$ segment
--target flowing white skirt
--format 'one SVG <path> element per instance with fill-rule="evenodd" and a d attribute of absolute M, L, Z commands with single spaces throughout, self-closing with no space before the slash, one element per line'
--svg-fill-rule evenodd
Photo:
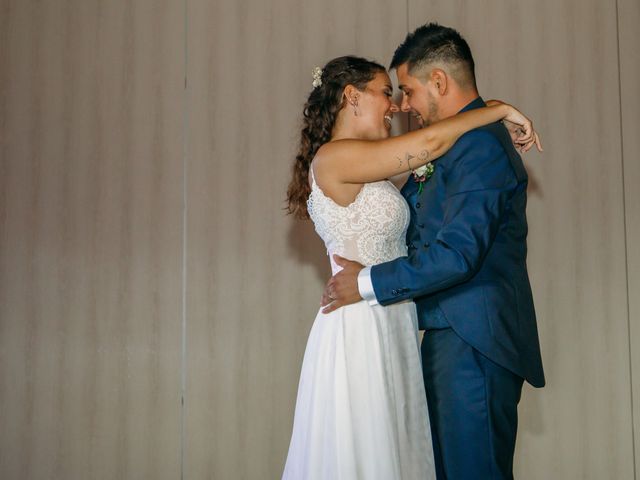
<path fill-rule="evenodd" d="M 385 307 L 361 301 L 325 315 L 319 312 L 312 327 L 304 356 L 297 398 L 292 436 L 282 480 L 418 480 L 435 479 L 435 472 L 427 406 L 422 374 L 415 303 L 407 302 Z"/>

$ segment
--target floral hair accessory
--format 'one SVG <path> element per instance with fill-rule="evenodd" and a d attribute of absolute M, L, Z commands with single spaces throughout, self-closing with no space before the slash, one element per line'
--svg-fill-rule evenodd
<path fill-rule="evenodd" d="M 312 84 L 314 88 L 316 88 L 322 85 L 322 81 L 321 78 L 323 71 L 320 67 L 315 67 L 312 72 L 313 77 L 313 81 Z"/>

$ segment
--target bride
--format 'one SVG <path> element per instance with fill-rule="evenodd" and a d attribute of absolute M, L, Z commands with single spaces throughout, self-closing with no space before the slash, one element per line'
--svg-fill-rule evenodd
<path fill-rule="evenodd" d="M 523 130 L 517 144 L 527 150 L 538 140 L 530 121 L 511 106 L 497 102 L 488 107 L 465 112 L 413 132 L 390 138 L 391 119 L 398 108 L 392 101 L 392 86 L 386 70 L 379 64 L 360 58 L 349 56 L 333 59 L 322 69 L 314 70 L 313 88 L 304 108 L 304 126 L 288 192 L 288 211 L 299 218 L 311 218 L 328 251 L 334 274 L 341 268 L 333 262 L 333 253 L 369 266 L 407 255 L 405 236 L 409 221 L 409 210 L 404 198 L 387 178 L 418 169 L 446 153 L 461 135 L 472 129 L 504 119 Z M 436 479 L 426 397 L 422 378 L 416 310 L 412 300 L 390 306 L 370 305 L 364 300 L 326 314 L 319 311 L 310 333 L 302 365 L 291 440 L 283 476 L 285 480 Z"/>

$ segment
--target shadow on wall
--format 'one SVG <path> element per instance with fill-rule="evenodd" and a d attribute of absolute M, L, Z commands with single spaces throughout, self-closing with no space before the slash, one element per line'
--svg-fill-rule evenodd
<path fill-rule="evenodd" d="M 541 436 L 548 432 L 544 420 L 543 410 L 544 408 L 542 395 L 549 395 L 548 389 L 552 388 L 549 384 L 547 377 L 547 384 L 544 389 L 540 390 L 532 387 L 525 382 L 522 392 L 522 396 L 520 404 L 518 408 L 519 412 L 526 412 L 526 416 L 520 420 L 518 427 L 520 432 L 525 432 L 533 436 Z"/>
<path fill-rule="evenodd" d="M 324 243 L 316 233 L 313 224 L 311 220 L 293 220 L 290 225 L 287 240 L 289 250 L 297 262 L 305 266 L 312 266 L 320 282 L 323 284 L 331 277 L 331 270 L 330 261 Z"/>
<path fill-rule="evenodd" d="M 540 182 L 537 177 L 533 175 L 532 169 L 526 167 L 526 160 L 525 165 L 529 179 L 528 180 L 528 185 L 527 190 L 528 196 L 535 196 L 541 198 L 543 197 L 543 193 Z"/>

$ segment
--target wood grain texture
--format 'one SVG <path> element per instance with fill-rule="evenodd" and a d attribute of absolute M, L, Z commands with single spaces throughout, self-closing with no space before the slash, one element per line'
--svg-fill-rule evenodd
<path fill-rule="evenodd" d="M 631 377 L 633 408 L 633 420 L 635 443 L 635 467 L 636 477 L 640 469 L 640 256 L 640 189 L 640 137 L 638 133 L 640 126 L 640 57 L 637 52 L 640 41 L 640 2 L 632 0 L 618 0 L 618 26 L 620 62 L 620 93 L 624 182 L 627 269 L 628 277 L 630 345 L 631 355 Z"/>
<path fill-rule="evenodd" d="M 482 95 L 511 101 L 529 113 L 542 133 L 546 152 L 525 159 L 530 175 L 530 266 L 548 382 L 545 390 L 524 389 L 516 466 L 517 478 L 634 479 L 633 427 L 640 432 L 640 250 L 639 189 L 640 61 L 638 57 L 640 6 L 636 0 L 543 0 L 529 4 L 497 0 L 296 2 L 292 0 L 207 1 L 203 0 L 79 1 L 0 0 L 0 479 L 252 479 L 279 478 L 287 451 L 303 350 L 330 267 L 322 245 L 309 222 L 296 222 L 284 214 L 284 196 L 298 139 L 302 106 L 311 86 L 311 69 L 335 56 L 353 53 L 388 63 L 395 48 L 409 30 L 431 19 L 460 29 L 472 45 Z M 181 375 L 186 376 L 186 404 L 181 412 Z M 183 289 L 186 293 L 186 337 L 182 337 Z M 181 257 L 186 252 L 186 281 Z M 640 455 L 635 441 L 636 471 Z"/>
<path fill-rule="evenodd" d="M 182 108 L 184 9 L 176 1 L 111 2 L 89 1 L 48 2 L 4 0 L 1 5 L 0 86 L 0 210 L 0 477 L 4 479 L 69 479 L 178 478 L 180 466 L 180 401 L 181 209 L 182 118 L 174 113 Z"/>
<path fill-rule="evenodd" d="M 319 304 L 321 288 L 329 273 L 328 257 L 309 222 L 295 222 L 283 212 L 285 193 L 299 137 L 302 106 L 311 89 L 312 69 L 334 57 L 352 53 L 388 62 L 395 44 L 406 32 L 406 11 L 386 2 L 296 2 L 292 0 L 233 2 L 189 1 L 189 51 L 188 236 L 188 378 L 186 412 L 185 478 L 222 478 L 247 479 L 280 478 L 291 433 L 295 397 L 306 339 Z"/>
<path fill-rule="evenodd" d="M 453 1 L 409 1 L 410 28 L 431 20 L 459 29 L 469 42 L 475 57 L 480 91 L 486 98 L 501 98 L 516 104 L 532 117 L 541 132 L 545 148 L 544 155 L 530 154 L 525 160 L 531 179 L 529 194 L 529 263 L 548 384 L 542 391 L 525 387 L 520 408 L 520 424 L 515 467 L 516 478 L 557 478 L 633 478 L 633 465 L 626 302 L 625 250 L 618 94 L 616 9 L 614 1 L 542 1 L 529 4 L 495 0 L 487 2 Z"/>

